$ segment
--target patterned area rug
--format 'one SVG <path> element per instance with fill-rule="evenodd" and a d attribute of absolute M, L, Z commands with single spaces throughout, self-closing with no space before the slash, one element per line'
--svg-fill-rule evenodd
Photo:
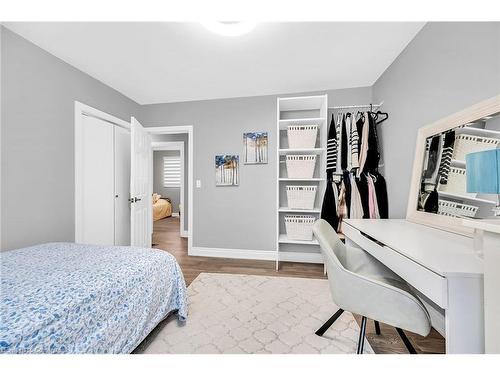
<path fill-rule="evenodd" d="M 140 353 L 290 353 L 298 354 L 319 353 L 337 353 L 344 354 L 356 352 L 359 328 L 351 313 L 345 312 L 321 338 L 313 334 L 338 308 L 332 303 L 327 280 L 263 276 L 201 273 L 188 288 L 189 315 L 186 323 L 182 324 L 172 317 L 161 324 L 140 346 L 135 352 Z M 372 349 L 365 339 L 365 353 L 373 353 Z"/>

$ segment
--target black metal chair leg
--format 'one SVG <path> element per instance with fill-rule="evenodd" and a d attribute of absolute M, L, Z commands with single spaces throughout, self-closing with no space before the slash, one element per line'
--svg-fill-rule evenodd
<path fill-rule="evenodd" d="M 396 329 L 398 333 L 405 345 L 410 354 L 417 354 L 416 350 L 415 350 L 410 341 L 402 329 L 396 327 Z"/>
<path fill-rule="evenodd" d="M 367 318 L 363 316 L 361 324 L 359 337 L 357 350 L 357 354 L 361 354 L 363 353 L 365 334 L 366 328 Z"/>
<path fill-rule="evenodd" d="M 380 332 L 380 327 L 379 322 L 375 320 L 374 323 L 375 327 L 375 331 L 377 335 L 380 335 L 381 331 Z"/>
<path fill-rule="evenodd" d="M 339 309 L 326 323 L 315 332 L 316 335 L 321 336 L 325 333 L 328 329 L 340 316 L 344 311 L 343 309 Z"/>

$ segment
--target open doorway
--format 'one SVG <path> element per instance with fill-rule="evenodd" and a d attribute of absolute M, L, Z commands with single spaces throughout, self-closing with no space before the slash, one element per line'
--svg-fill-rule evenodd
<path fill-rule="evenodd" d="M 191 248 L 192 216 L 192 126 L 174 126 L 170 127 L 144 128 L 150 133 L 151 139 L 152 156 L 151 160 L 152 166 L 151 181 L 153 197 L 152 202 L 152 241 L 153 247 L 165 249 L 177 255 L 188 255 Z"/>
<path fill-rule="evenodd" d="M 185 146 L 187 143 L 187 134 L 174 134 L 170 135 L 156 135 L 156 139 L 178 139 L 178 141 L 152 141 L 153 159 L 153 196 L 152 200 L 153 228 L 153 247 L 158 246 L 159 243 L 171 242 L 178 239 L 178 237 L 187 237 L 184 232 L 184 215 L 182 212 L 184 207 L 185 183 Z"/>

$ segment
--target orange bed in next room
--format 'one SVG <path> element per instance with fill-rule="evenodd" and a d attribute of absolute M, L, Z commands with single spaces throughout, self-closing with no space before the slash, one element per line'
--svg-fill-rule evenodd
<path fill-rule="evenodd" d="M 153 220 L 156 221 L 164 218 L 169 217 L 172 215 L 172 206 L 171 202 L 169 198 L 163 198 L 158 194 L 153 194 Z"/>

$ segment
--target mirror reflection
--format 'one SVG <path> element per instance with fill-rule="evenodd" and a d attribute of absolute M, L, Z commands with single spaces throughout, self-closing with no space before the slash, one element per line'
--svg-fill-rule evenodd
<path fill-rule="evenodd" d="M 419 211 L 460 218 L 490 218 L 494 216 L 494 210 L 497 204 L 498 195 L 467 191 L 466 179 L 467 173 L 466 154 L 500 148 L 500 113 L 480 119 L 474 122 L 460 125 L 443 133 L 439 133 L 427 138 L 420 183 L 418 206 Z M 493 174 L 499 172 L 494 170 L 481 170 L 481 174 Z"/>

